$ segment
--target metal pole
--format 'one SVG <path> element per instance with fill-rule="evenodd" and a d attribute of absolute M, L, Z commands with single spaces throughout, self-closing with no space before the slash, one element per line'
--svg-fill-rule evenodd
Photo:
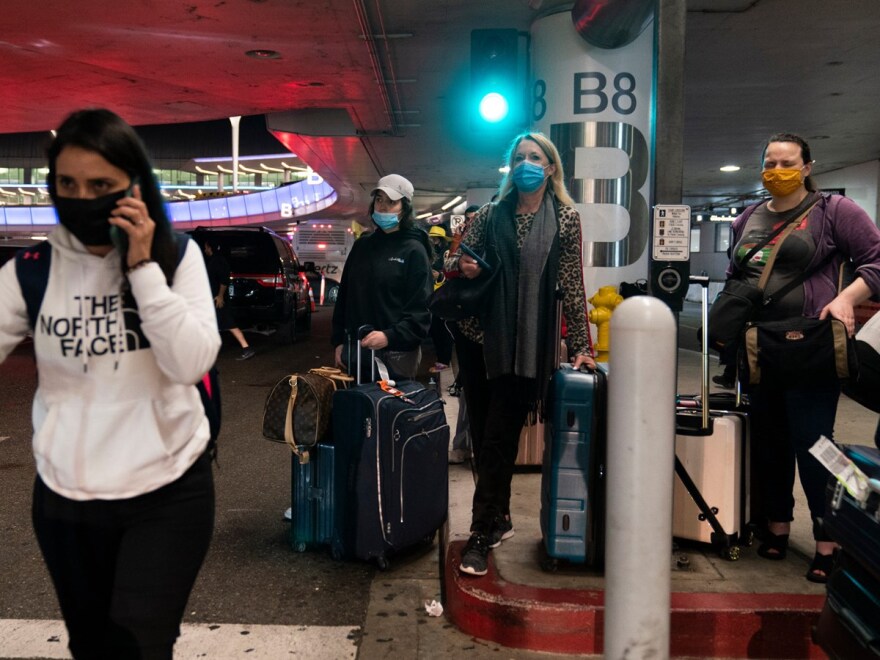
<path fill-rule="evenodd" d="M 675 319 L 669 307 L 655 297 L 637 296 L 626 300 L 616 308 L 611 320 L 611 360 L 609 364 L 606 545 L 604 657 L 612 660 L 646 658 L 661 660 L 669 658 L 671 554 L 675 420 L 676 362 L 677 355 Z"/>

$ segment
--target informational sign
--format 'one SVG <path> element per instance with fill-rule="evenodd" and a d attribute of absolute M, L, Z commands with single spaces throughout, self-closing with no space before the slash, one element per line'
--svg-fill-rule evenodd
<path fill-rule="evenodd" d="M 652 258 L 656 261 L 689 261 L 690 255 L 690 245 L 691 211 L 689 205 L 655 205 L 653 219 Z"/>

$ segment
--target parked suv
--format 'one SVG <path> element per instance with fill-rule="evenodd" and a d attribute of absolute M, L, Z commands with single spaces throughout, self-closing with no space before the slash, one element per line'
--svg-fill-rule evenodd
<path fill-rule="evenodd" d="M 311 326 L 311 308 L 308 282 L 303 274 L 304 270 L 289 242 L 266 227 L 224 227 L 212 228 L 200 227 L 188 232 L 202 248 L 207 241 L 220 246 L 221 252 L 229 263 L 231 272 L 228 293 L 229 308 L 239 327 L 264 326 L 275 327 L 282 342 L 294 342 L 299 332 L 309 330 Z"/>

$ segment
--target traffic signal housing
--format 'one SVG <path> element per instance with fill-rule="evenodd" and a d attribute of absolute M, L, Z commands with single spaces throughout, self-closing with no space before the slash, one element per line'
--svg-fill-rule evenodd
<path fill-rule="evenodd" d="M 511 130 L 525 124 L 524 107 L 525 77 L 519 51 L 520 34 L 514 29 L 480 29 L 471 31 L 471 106 L 474 110 L 475 124 L 486 129 Z"/>

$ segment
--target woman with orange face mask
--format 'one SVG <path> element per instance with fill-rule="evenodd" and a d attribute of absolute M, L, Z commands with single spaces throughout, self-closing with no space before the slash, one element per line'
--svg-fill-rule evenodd
<path fill-rule="evenodd" d="M 837 318 L 844 323 L 850 336 L 855 332 L 854 306 L 880 293 L 880 230 L 863 210 L 845 196 L 818 192 L 811 177 L 813 165 L 809 146 L 800 136 L 784 132 L 771 137 L 763 150 L 762 181 L 771 198 L 749 207 L 733 222 L 733 258 L 726 274 L 756 285 L 780 236 L 753 250 L 783 223 L 794 222 L 794 228 L 779 247 L 764 293 L 777 292 L 807 273 L 806 279 L 760 310 L 754 321 L 777 321 L 799 316 L 816 319 Z M 826 582 L 836 544 L 825 534 L 820 522 L 825 510 L 825 485 L 830 473 L 807 451 L 823 435 L 832 439 L 840 387 L 838 380 L 816 384 L 793 383 L 752 385 L 749 393 L 752 406 L 751 436 L 757 474 L 757 500 L 762 507 L 762 541 L 757 554 L 769 560 L 781 560 L 786 557 L 794 504 L 793 493 L 796 464 L 812 518 L 816 552 L 805 578 L 813 582 Z M 850 259 L 856 265 L 854 282 L 838 292 L 838 276 L 842 263 Z"/>

